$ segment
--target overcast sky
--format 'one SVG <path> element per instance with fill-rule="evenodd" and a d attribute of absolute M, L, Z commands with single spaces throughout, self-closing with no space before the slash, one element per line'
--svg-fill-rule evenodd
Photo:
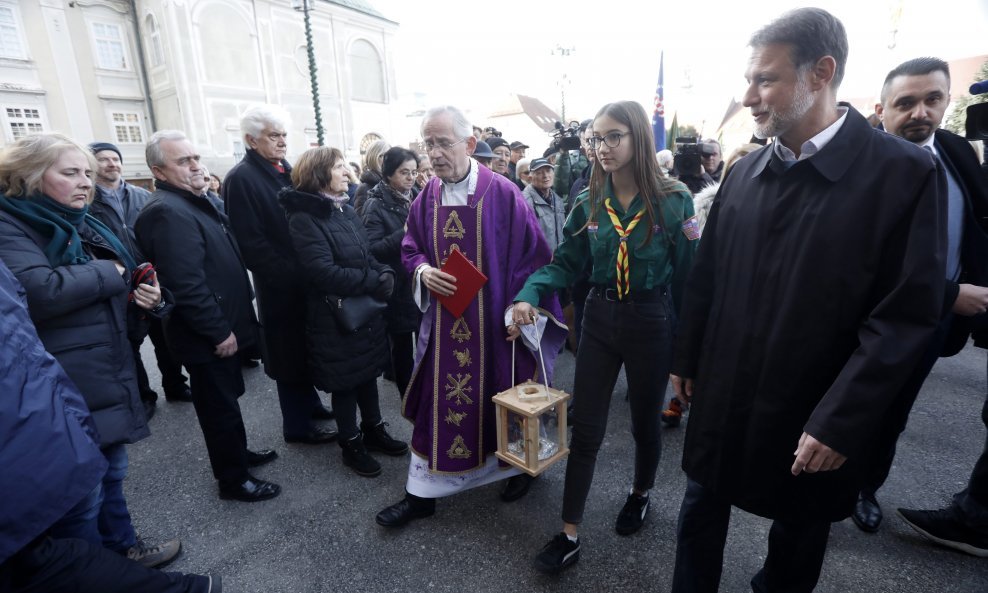
<path fill-rule="evenodd" d="M 414 93 L 426 93 L 425 106 L 448 102 L 472 111 L 483 112 L 513 93 L 535 96 L 560 113 L 560 77 L 565 72 L 566 117 L 571 120 L 591 117 L 599 107 L 610 101 L 626 99 L 641 101 L 650 112 L 658 75 L 660 51 L 665 51 L 665 97 L 667 126 L 676 111 L 681 123 L 692 123 L 712 135 L 732 98 L 740 99 L 745 85 L 743 75 L 748 55 L 747 40 L 754 31 L 794 5 L 790 2 L 767 0 L 755 3 L 644 2 L 637 0 L 578 1 L 502 0 L 498 2 L 465 2 L 461 0 L 369 0 L 377 9 L 401 24 L 393 51 L 399 96 L 406 107 L 415 108 Z M 848 31 L 850 51 L 847 73 L 840 93 L 843 98 L 876 96 L 887 71 L 906 59 L 930 54 L 947 60 L 988 53 L 988 0 L 824 0 L 816 4 L 839 17 Z M 557 47 L 574 49 L 567 58 L 551 55 Z"/>

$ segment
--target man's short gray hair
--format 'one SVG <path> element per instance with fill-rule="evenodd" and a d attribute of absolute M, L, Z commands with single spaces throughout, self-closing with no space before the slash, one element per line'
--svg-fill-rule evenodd
<path fill-rule="evenodd" d="M 259 138 L 266 127 L 270 127 L 285 130 L 287 129 L 290 123 L 290 118 L 287 112 L 283 108 L 273 105 L 260 105 L 247 110 L 241 117 L 240 126 L 243 137 L 248 135 L 254 138 Z"/>
<path fill-rule="evenodd" d="M 424 134 L 424 129 L 427 121 L 436 117 L 447 114 L 451 115 L 453 126 L 453 132 L 459 140 L 473 135 L 473 127 L 461 110 L 451 105 L 444 105 L 431 108 L 426 113 L 422 121 L 420 132 Z"/>
<path fill-rule="evenodd" d="M 165 164 L 164 157 L 160 147 L 160 143 L 165 140 L 177 141 L 182 140 L 187 140 L 187 136 L 182 132 L 178 130 L 161 130 L 154 133 L 149 140 L 145 151 L 146 161 L 149 167 L 162 166 Z"/>

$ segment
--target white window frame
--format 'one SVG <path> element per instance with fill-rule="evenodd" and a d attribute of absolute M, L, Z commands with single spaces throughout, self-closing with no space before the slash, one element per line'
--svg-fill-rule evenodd
<path fill-rule="evenodd" d="M 44 132 L 48 130 L 44 109 L 39 105 L 9 104 L 3 104 L 1 112 L 4 124 L 4 135 L 12 142 L 31 134 Z"/>
<path fill-rule="evenodd" d="M 94 21 L 90 23 L 93 46 L 93 52 L 95 64 L 98 69 L 124 72 L 132 70 L 131 61 L 129 54 L 129 43 L 126 30 L 122 24 L 102 21 Z M 120 47 L 120 56 L 124 62 L 121 66 L 106 65 L 102 64 L 100 48 L 101 43 L 119 43 Z M 111 27 L 116 29 L 119 35 L 116 39 L 100 35 L 98 32 L 99 27 Z"/>
<path fill-rule="evenodd" d="M 157 18 L 152 13 L 148 13 L 145 17 L 145 28 L 149 42 L 148 43 L 148 60 L 152 68 L 165 65 L 165 57 L 161 34 L 161 29 Z"/>
<path fill-rule="evenodd" d="M 25 35 L 23 23 L 17 6 L 5 3 L 0 3 L 0 10 L 9 10 L 13 21 L 14 35 L 18 44 L 19 53 L 16 55 L 3 53 L 2 48 L 0 44 L 0 59 L 29 60 L 28 47 Z"/>
<path fill-rule="evenodd" d="M 380 49 L 368 39 L 362 37 L 355 39 L 351 42 L 346 54 L 347 66 L 350 71 L 351 99 L 357 101 L 382 104 L 388 103 L 388 84 L 385 66 L 384 57 Z M 360 66 L 355 61 L 354 51 L 358 44 L 364 44 L 371 49 L 376 64 L 376 72 L 380 86 L 380 97 L 374 97 L 364 94 L 360 91 L 355 91 L 358 87 L 355 78 L 367 74 L 356 66 Z M 360 56 L 365 59 L 371 56 Z"/>
<path fill-rule="evenodd" d="M 111 109 L 109 112 L 109 123 L 116 144 L 137 144 L 142 145 L 146 143 L 147 136 L 143 125 L 144 117 L 142 113 L 138 111 Z M 133 138 L 133 134 L 135 127 L 138 137 L 135 141 Z"/>

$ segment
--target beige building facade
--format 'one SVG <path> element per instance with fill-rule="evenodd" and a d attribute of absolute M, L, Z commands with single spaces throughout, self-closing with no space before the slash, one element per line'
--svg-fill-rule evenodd
<path fill-rule="evenodd" d="M 293 9 L 291 0 L 0 0 L 0 146 L 32 132 L 57 130 L 82 142 L 111 141 L 123 152 L 125 174 L 128 179 L 150 178 L 143 156 L 145 142 L 156 129 L 182 129 L 199 148 L 210 171 L 222 174 L 243 156 L 244 148 L 239 129 L 239 115 L 253 104 L 278 103 L 290 113 L 289 158 L 317 143 L 302 13 Z M 364 0 L 309 0 L 325 144 L 344 149 L 348 156 L 356 156 L 367 133 L 388 137 L 402 119 L 397 110 L 391 47 L 398 24 L 385 18 Z"/>

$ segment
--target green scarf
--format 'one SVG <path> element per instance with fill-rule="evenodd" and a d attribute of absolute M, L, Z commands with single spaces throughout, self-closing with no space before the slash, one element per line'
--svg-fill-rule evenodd
<path fill-rule="evenodd" d="M 84 223 L 105 239 L 107 243 L 118 256 L 128 271 L 132 271 L 136 266 L 134 258 L 109 228 L 88 213 L 88 205 L 82 209 L 69 208 L 40 193 L 23 198 L 9 198 L 0 194 L 0 209 L 19 219 L 49 240 L 43 250 L 51 266 L 55 267 L 86 263 L 93 259 L 85 252 L 78 230 Z"/>

